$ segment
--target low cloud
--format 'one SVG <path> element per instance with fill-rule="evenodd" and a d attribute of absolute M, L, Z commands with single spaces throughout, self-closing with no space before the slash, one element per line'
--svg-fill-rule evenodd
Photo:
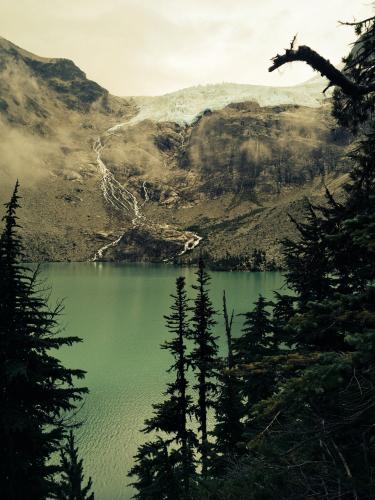
<path fill-rule="evenodd" d="M 49 159 L 53 157 L 58 151 L 57 146 L 45 140 L 20 129 L 15 129 L 4 122 L 0 120 L 0 135 L 1 139 L 0 146 L 0 160 L 1 182 L 2 186 L 12 186 L 18 178 L 21 184 L 25 183 L 28 186 L 50 174 Z"/>
<path fill-rule="evenodd" d="M 351 2 L 346 0 L 316 1 L 304 0 L 236 0 L 161 0 L 157 2 L 153 0 L 60 0 L 51 1 L 43 0 L 2 0 L 0 8 L 0 31 L 5 37 L 29 50 L 44 56 L 71 58 L 93 79 L 117 95 L 156 95 L 197 84 L 216 83 L 224 81 L 273 85 L 289 85 L 302 82 L 313 74 L 305 64 L 295 64 L 276 73 L 269 74 L 267 70 L 270 58 L 287 46 L 296 32 L 300 43 L 311 45 L 336 64 L 349 49 L 349 44 L 355 37 L 352 28 L 338 26 L 338 21 L 368 16 L 372 11 L 371 3 L 365 1 Z"/>

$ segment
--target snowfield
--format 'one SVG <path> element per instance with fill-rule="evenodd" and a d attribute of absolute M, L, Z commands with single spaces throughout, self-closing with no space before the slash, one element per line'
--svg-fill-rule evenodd
<path fill-rule="evenodd" d="M 160 96 L 150 97 L 131 97 L 140 109 L 137 116 L 132 119 L 132 124 L 148 119 L 158 122 L 170 121 L 181 125 L 190 124 L 205 110 L 219 110 L 231 103 L 250 101 L 255 101 L 261 106 L 273 106 L 285 104 L 292 104 L 313 107 L 319 107 L 328 96 L 321 93 L 327 85 L 326 80 L 318 76 L 302 84 L 290 87 L 274 87 L 228 83 L 204 85 L 184 89 Z"/>

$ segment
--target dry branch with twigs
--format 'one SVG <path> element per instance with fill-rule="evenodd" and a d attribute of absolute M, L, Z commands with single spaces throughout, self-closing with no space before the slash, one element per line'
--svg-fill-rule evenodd
<path fill-rule="evenodd" d="M 290 48 L 285 50 L 283 55 L 278 54 L 272 59 L 273 63 L 269 68 L 270 73 L 287 63 L 295 61 L 303 61 L 310 65 L 311 67 L 329 80 L 330 84 L 329 86 L 339 86 L 345 94 L 354 98 L 358 98 L 375 90 L 375 84 L 367 85 L 358 85 L 348 78 L 345 74 L 340 71 L 328 60 L 309 47 L 303 45 L 294 50 L 295 37 L 294 37 Z"/>

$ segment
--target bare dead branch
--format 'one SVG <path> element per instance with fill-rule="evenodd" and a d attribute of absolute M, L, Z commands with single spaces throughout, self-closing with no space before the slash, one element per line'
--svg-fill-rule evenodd
<path fill-rule="evenodd" d="M 332 438 L 332 443 L 343 465 L 347 475 L 350 480 L 353 481 L 353 477 L 351 471 L 347 462 L 345 458 L 333 439 Z M 354 500 L 358 500 L 358 495 L 353 483 L 353 489 L 352 491 L 353 495 Z"/>
<path fill-rule="evenodd" d="M 345 22 L 339 21 L 340 26 L 341 25 L 348 26 L 355 26 L 362 25 L 364 24 L 375 20 L 375 17 L 373 16 L 366 19 L 356 22 L 357 21 L 351 22 Z"/>
<path fill-rule="evenodd" d="M 270 428 L 277 419 L 281 412 L 281 410 L 279 410 L 272 419 L 271 421 L 266 427 L 258 436 L 263 436 Z"/>
<path fill-rule="evenodd" d="M 278 54 L 272 59 L 273 63 L 269 68 L 269 73 L 290 62 L 299 61 L 305 62 L 329 80 L 331 85 L 340 87 L 345 94 L 353 97 L 358 98 L 375 90 L 375 84 L 365 86 L 363 85 L 358 85 L 349 79 L 345 74 L 340 71 L 326 59 L 308 46 L 300 46 L 296 49 L 286 49 L 285 54 L 281 55 Z"/>
<path fill-rule="evenodd" d="M 290 45 L 290 50 L 293 50 L 294 48 L 295 43 L 297 38 L 298 32 L 293 38 Z"/>

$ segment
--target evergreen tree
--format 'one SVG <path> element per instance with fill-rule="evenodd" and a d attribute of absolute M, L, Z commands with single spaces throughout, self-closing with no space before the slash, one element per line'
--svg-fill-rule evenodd
<path fill-rule="evenodd" d="M 78 449 L 75 444 L 75 440 L 73 431 L 70 431 L 64 447 L 60 450 L 60 462 L 62 474 L 62 478 L 58 487 L 58 491 L 56 495 L 56 499 L 61 500 L 94 500 L 94 493 L 91 492 L 92 486 L 92 480 L 90 476 L 86 485 L 84 485 L 83 460 L 79 458 Z"/>
<path fill-rule="evenodd" d="M 275 299 L 272 305 L 272 329 L 273 335 L 272 339 L 275 351 L 276 352 L 286 347 L 291 348 L 294 344 L 292 336 L 290 335 L 290 331 L 287 331 L 287 327 L 289 320 L 294 316 L 294 307 L 295 299 L 292 295 L 282 294 L 275 291 L 274 293 Z"/>
<path fill-rule="evenodd" d="M 345 197 L 339 204 L 327 189 L 327 206 L 311 207 L 309 216 L 302 227 L 301 241 L 286 248 L 288 285 L 296 292 L 296 307 L 292 316 L 281 314 L 281 334 L 290 333 L 294 352 L 260 357 L 257 361 L 248 364 L 249 378 L 261 373 L 273 372 L 275 364 L 278 372 L 271 386 L 272 392 L 265 391 L 252 410 L 252 425 L 259 431 L 252 435 L 247 456 L 217 487 L 213 497 L 266 499 L 291 498 L 358 499 L 374 497 L 375 485 L 373 471 L 375 466 L 374 439 L 375 358 L 374 241 L 374 194 L 375 190 L 374 173 L 375 158 L 374 137 L 375 128 L 371 122 L 374 108 L 375 70 L 372 46 L 375 18 L 357 24 L 360 36 L 349 59 L 351 65 L 343 75 L 315 52 L 303 46 L 295 50 L 292 43 L 285 55 L 275 57 L 272 69 L 292 60 L 305 60 L 341 87 L 336 96 L 345 95 L 339 111 L 347 114 L 349 125 L 367 122 L 361 131 L 364 135 L 353 155 L 355 164 L 350 180 L 344 188 Z M 274 325 L 280 326 L 274 312 Z"/>
<path fill-rule="evenodd" d="M 303 309 L 308 302 L 312 300 L 320 300 L 326 297 L 330 293 L 332 285 L 330 275 L 331 268 L 327 254 L 327 244 L 322 227 L 323 222 L 312 205 L 308 202 L 307 207 L 306 222 L 297 222 L 294 218 L 290 217 L 298 232 L 298 236 L 296 240 L 287 239 L 283 240 L 283 250 L 286 267 L 286 272 L 285 274 L 288 285 L 297 295 L 297 301 L 299 309 Z"/>
<path fill-rule="evenodd" d="M 209 408 L 213 406 L 214 402 L 213 398 L 217 391 L 216 380 L 218 364 L 218 346 L 216 342 L 217 338 L 213 334 L 212 330 L 217 321 L 214 320 L 215 312 L 210 299 L 209 294 L 208 287 L 210 279 L 208 274 L 205 270 L 205 266 L 202 258 L 200 257 L 196 274 L 197 278 L 197 284 L 192 286 L 197 293 L 194 303 L 192 321 L 191 337 L 194 343 L 194 347 L 189 358 L 196 375 L 196 383 L 193 388 L 198 392 L 198 399 L 195 411 L 198 422 L 200 435 L 200 443 L 199 450 L 201 455 L 202 469 L 202 475 L 206 477 L 208 469 L 208 461 L 210 445 L 208 441 L 207 418 L 207 412 Z"/>
<path fill-rule="evenodd" d="M 174 493 L 178 490 L 178 498 L 189 498 L 191 480 L 194 474 L 194 465 L 193 450 L 195 439 L 193 434 L 188 428 L 188 419 L 192 413 L 192 401 L 187 391 L 188 387 L 187 375 L 188 362 L 186 352 L 186 339 L 188 335 L 188 304 L 184 277 L 179 277 L 176 281 L 176 295 L 172 295 L 173 301 L 170 315 L 165 316 L 167 329 L 173 338 L 161 345 L 161 349 L 167 349 L 173 356 L 174 362 L 168 371 L 175 374 L 175 380 L 167 385 L 167 389 L 164 395 L 168 397 L 163 403 L 153 405 L 154 409 L 154 416 L 145 422 L 144 432 L 149 433 L 154 431 L 166 434 L 166 439 L 158 438 L 156 442 L 150 442 L 141 447 L 136 458 L 138 463 L 130 472 L 130 476 L 138 475 L 139 480 L 134 484 L 140 492 L 137 498 L 147 498 L 148 492 L 154 488 L 153 481 L 163 482 L 162 473 L 169 475 L 164 480 L 170 482 L 170 476 L 174 474 L 174 479 L 171 484 L 174 485 L 172 489 Z M 148 471 L 143 471 L 143 466 L 149 467 L 152 462 L 154 469 L 154 476 L 150 476 Z M 158 498 L 172 498 L 166 491 L 165 495 Z"/>
<path fill-rule="evenodd" d="M 74 344 L 81 340 L 75 337 L 58 337 L 57 321 L 61 310 L 61 304 L 51 311 L 38 282 L 38 271 L 34 272 L 19 262 L 23 255 L 22 244 L 17 232 L 18 227 L 16 212 L 19 207 L 18 181 L 10 201 L 6 206 L 6 213 L 3 219 L 5 227 L 0 239 L 0 439 L 2 446 L 0 457 L 0 490 L 2 497 L 8 500 L 39 500 L 52 495 L 55 489 L 54 478 L 59 468 L 51 463 L 50 459 L 54 452 L 59 451 L 65 430 L 64 414 L 74 409 L 76 404 L 88 390 L 74 387 L 74 377 L 83 378 L 84 371 L 66 369 L 57 358 L 52 356 L 51 350 Z"/>
<path fill-rule="evenodd" d="M 225 291 L 223 293 L 223 313 L 224 319 L 228 353 L 225 363 L 221 363 L 221 369 L 218 376 L 218 396 L 214 405 L 216 421 L 213 435 L 215 436 L 214 455 L 212 466 L 209 470 L 216 475 L 221 475 L 232 461 L 240 454 L 240 444 L 243 432 L 243 426 L 241 421 L 244 411 L 241 398 L 240 383 L 238 376 L 233 373 L 234 363 L 232 341 L 232 327 L 234 314 L 233 310 L 229 318 L 227 307 Z"/>
<path fill-rule="evenodd" d="M 183 499 L 184 492 L 180 485 L 181 475 L 181 467 L 180 469 L 181 458 L 179 453 L 173 450 L 169 450 L 169 443 L 159 437 L 152 441 L 148 442 L 140 446 L 135 457 L 135 464 L 128 475 L 131 477 L 135 476 L 137 480 L 130 484 L 139 491 L 133 498 L 139 500 L 170 500 Z"/>
<path fill-rule="evenodd" d="M 375 93 L 374 76 L 375 64 L 373 55 L 375 51 L 375 17 L 372 16 L 361 21 L 352 23 L 343 23 L 349 26 L 353 26 L 358 37 L 349 55 L 343 59 L 344 67 L 343 72 L 347 78 L 351 81 L 354 87 L 354 92 L 348 93 L 341 86 L 336 86 L 334 90 L 333 109 L 333 114 L 342 125 L 351 129 L 356 133 L 363 123 L 373 118 L 375 106 Z"/>
<path fill-rule="evenodd" d="M 234 315 L 234 311 L 233 309 L 230 316 L 229 316 L 227 307 L 226 294 L 223 290 L 223 314 L 227 344 L 227 348 L 228 352 L 227 357 L 227 367 L 229 371 L 234 367 L 233 346 L 232 330 Z"/>
<path fill-rule="evenodd" d="M 254 304 L 253 310 L 244 314 L 245 318 L 241 336 L 234 341 L 234 354 L 237 365 L 251 365 L 252 363 L 260 361 L 263 357 L 274 353 L 274 349 L 272 333 L 272 324 L 271 315 L 267 308 L 271 305 L 261 294 Z M 245 371 L 240 389 L 245 411 L 245 423 L 249 424 L 254 405 L 263 398 L 268 396 L 273 386 L 273 373 L 268 372 L 261 369 L 250 374 Z M 246 434 L 251 431 L 247 429 Z"/>
<path fill-rule="evenodd" d="M 271 315 L 267 308 L 270 304 L 261 294 L 254 304 L 253 310 L 244 314 L 245 320 L 243 325 L 242 334 L 239 338 L 235 339 L 234 345 L 235 359 L 237 364 L 243 364 L 250 363 L 258 359 L 262 356 L 269 353 L 270 348 L 272 345 L 272 336 L 271 338 L 272 326 Z"/>
<path fill-rule="evenodd" d="M 375 142 L 375 123 L 371 123 L 365 135 L 359 142 L 350 156 L 354 164 L 350 176 L 350 181 L 344 187 L 345 199 L 343 203 L 337 203 L 331 194 L 327 191 L 327 205 L 320 208 L 325 221 L 324 228 L 327 234 L 328 252 L 331 267 L 331 271 L 335 278 L 336 289 L 341 293 L 347 293 L 365 290 L 369 280 L 375 279 L 374 260 L 375 256 L 374 243 L 374 213 L 375 203 L 374 194 L 375 172 L 374 156 Z"/>

